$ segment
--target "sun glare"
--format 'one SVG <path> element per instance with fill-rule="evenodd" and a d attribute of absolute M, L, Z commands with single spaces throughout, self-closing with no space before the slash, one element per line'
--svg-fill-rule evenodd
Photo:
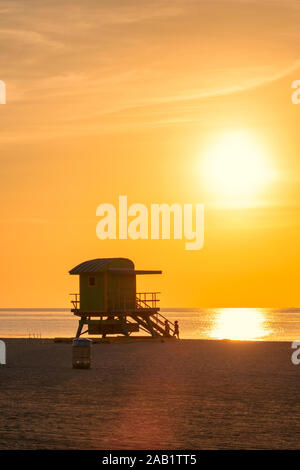
<path fill-rule="evenodd" d="M 204 168 L 206 183 L 212 192 L 220 196 L 234 198 L 255 196 L 257 192 L 267 184 L 271 177 L 271 173 L 263 147 L 245 132 L 239 131 L 234 132 L 229 132 L 220 136 L 218 140 L 211 144 L 205 153 Z"/>
<path fill-rule="evenodd" d="M 253 340 L 258 339 L 268 334 L 264 327 L 264 315 L 258 309 L 238 308 L 233 309 L 222 309 L 217 313 L 215 325 L 210 334 L 211 337 L 217 339 L 246 340 Z"/>

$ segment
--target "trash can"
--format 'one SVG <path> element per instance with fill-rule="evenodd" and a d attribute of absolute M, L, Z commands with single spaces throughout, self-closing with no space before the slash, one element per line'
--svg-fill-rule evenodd
<path fill-rule="evenodd" d="M 87 369 L 90 368 L 91 364 L 91 344 L 92 344 L 91 340 L 90 340 L 86 338 L 77 338 L 73 340 L 72 351 L 72 362 L 73 368 Z"/>

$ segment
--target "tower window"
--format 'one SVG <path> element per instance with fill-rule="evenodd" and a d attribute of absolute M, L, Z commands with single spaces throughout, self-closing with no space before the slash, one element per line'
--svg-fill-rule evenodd
<path fill-rule="evenodd" d="M 91 287 L 95 287 L 96 285 L 96 278 L 94 276 L 90 276 L 88 279 L 88 286 Z"/>

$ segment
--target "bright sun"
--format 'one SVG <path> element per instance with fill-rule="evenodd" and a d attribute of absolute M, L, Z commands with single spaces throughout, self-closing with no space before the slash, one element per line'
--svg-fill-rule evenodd
<path fill-rule="evenodd" d="M 205 176 L 206 182 L 210 189 L 216 194 L 227 196 L 234 198 L 239 197 L 251 197 L 257 193 L 270 179 L 271 173 L 263 147 L 245 132 L 239 131 L 235 132 L 229 132 L 219 137 L 217 141 L 210 146 L 205 153 Z"/>
<path fill-rule="evenodd" d="M 221 309 L 217 314 L 215 325 L 211 334 L 211 338 L 238 340 L 253 340 L 261 338 L 268 334 L 264 326 L 265 319 L 263 314 L 259 309 L 240 308 L 232 309 L 229 308 L 225 309 Z"/>

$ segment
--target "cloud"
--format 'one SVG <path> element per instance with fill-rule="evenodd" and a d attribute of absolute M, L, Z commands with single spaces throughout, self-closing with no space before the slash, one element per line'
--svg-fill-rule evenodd
<path fill-rule="evenodd" d="M 22 44 L 27 43 L 32 45 L 43 46 L 44 45 L 57 48 L 58 47 L 63 47 L 62 42 L 52 40 L 48 38 L 44 35 L 35 31 L 20 30 L 10 29 L 0 29 L 0 43 L 6 40 L 10 41 L 14 40 L 17 42 L 21 42 Z"/>
<path fill-rule="evenodd" d="M 191 120 L 184 111 L 189 106 L 199 106 L 199 101 L 247 90 L 279 80 L 300 68 L 297 51 L 300 46 L 299 15 L 296 2 L 287 0 L 284 5 L 278 1 L 202 1 L 184 0 L 165 1 L 103 0 L 100 4 L 97 0 L 65 2 L 48 1 L 38 4 L 32 0 L 17 0 L 12 2 L 2 2 L 3 13 L 0 25 L 0 39 L 5 47 L 0 48 L 2 70 L 0 78 L 7 84 L 7 106 L 0 119 L 3 131 L 2 137 L 20 139 L 31 136 L 60 135 L 95 132 L 108 128 L 172 124 Z M 173 116 L 165 110 L 176 105 L 176 111 Z"/>

